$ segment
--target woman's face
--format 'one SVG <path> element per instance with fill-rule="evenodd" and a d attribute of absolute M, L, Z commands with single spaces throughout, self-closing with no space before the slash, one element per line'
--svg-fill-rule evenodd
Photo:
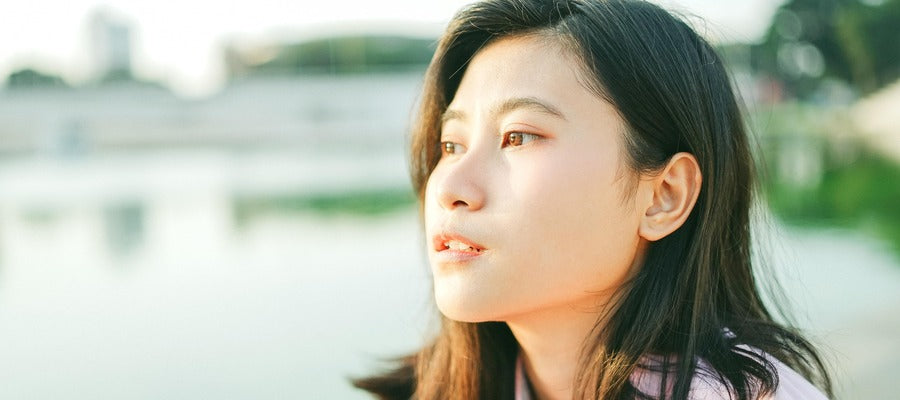
<path fill-rule="evenodd" d="M 623 122 L 613 108 L 579 83 L 579 67 L 575 58 L 549 39 L 529 36 L 505 38 L 486 46 L 473 58 L 444 117 L 441 133 L 443 155 L 428 180 L 425 195 L 426 240 L 438 307 L 449 318 L 466 322 L 501 321 L 561 307 L 595 307 L 602 304 L 638 263 L 643 245 L 637 231 L 643 212 L 625 192 L 630 177 L 623 159 Z"/>

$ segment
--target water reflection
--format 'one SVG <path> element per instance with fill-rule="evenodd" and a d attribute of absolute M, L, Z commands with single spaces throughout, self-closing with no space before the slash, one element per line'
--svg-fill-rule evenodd
<path fill-rule="evenodd" d="M 200 101 L 182 100 L 151 87 L 129 84 L 75 90 L 39 90 L 0 93 L 0 286 L 0 394 L 0 398 L 64 398 L 216 398 L 227 399 L 308 397 L 341 398 L 359 396 L 346 385 L 346 375 L 363 372 L 373 356 L 405 352 L 420 344 L 427 309 L 427 279 L 418 252 L 415 217 L 409 208 L 403 137 L 420 72 L 372 77 L 301 79 L 266 78 L 238 83 L 214 98 Z M 359 218 L 320 210 L 358 193 L 368 193 L 373 201 L 400 205 L 376 208 L 378 215 Z"/>
<path fill-rule="evenodd" d="M 110 250 L 113 255 L 119 256 L 123 256 L 133 252 L 143 240 L 144 234 L 144 221 L 145 217 L 144 210 L 140 203 L 136 202 L 128 202 L 110 206 L 105 209 L 104 216 L 106 228 L 106 235 Z"/>

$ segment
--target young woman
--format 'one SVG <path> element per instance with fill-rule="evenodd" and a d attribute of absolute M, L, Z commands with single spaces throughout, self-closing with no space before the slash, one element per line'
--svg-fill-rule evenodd
<path fill-rule="evenodd" d="M 824 399 L 812 380 L 830 395 L 830 381 L 817 353 L 798 333 L 775 322 L 757 292 L 751 261 L 749 213 L 754 172 L 743 121 L 722 62 L 710 46 L 687 25 L 651 3 L 626 0 L 489 0 L 466 7 L 454 18 L 440 42 L 427 75 L 419 119 L 412 136 L 412 176 L 421 205 L 436 302 L 443 316 L 438 337 L 391 374 L 355 381 L 356 385 L 382 398 L 455 399 Z"/>

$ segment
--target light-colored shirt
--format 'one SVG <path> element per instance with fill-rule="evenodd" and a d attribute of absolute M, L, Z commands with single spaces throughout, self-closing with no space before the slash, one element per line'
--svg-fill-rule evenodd
<path fill-rule="evenodd" d="M 778 385 L 774 393 L 761 398 L 758 400 L 827 400 L 826 396 L 802 376 L 778 360 L 766 354 L 767 359 L 774 364 L 778 377 Z M 710 370 L 701 363 L 699 371 L 692 381 L 689 398 L 693 400 L 727 400 L 731 399 L 729 388 L 708 372 L 701 372 Z M 641 392 L 649 394 L 659 393 L 659 385 L 661 385 L 661 373 L 643 370 L 632 375 L 631 382 Z M 516 361 L 515 374 L 515 400 L 533 400 L 524 368 L 523 358 L 520 354 Z"/>

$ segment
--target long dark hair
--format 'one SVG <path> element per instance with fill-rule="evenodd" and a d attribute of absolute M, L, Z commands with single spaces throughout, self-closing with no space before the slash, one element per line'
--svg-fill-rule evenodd
<path fill-rule="evenodd" d="M 453 98 L 469 61 L 484 46 L 497 38 L 533 34 L 554 38 L 581 61 L 583 84 L 614 105 L 626 124 L 625 140 L 628 165 L 633 172 L 658 172 L 678 151 L 694 154 L 703 177 L 699 198 L 687 221 L 673 233 L 651 244 L 641 269 L 622 290 L 618 302 L 585 344 L 573 390 L 576 398 L 662 398 L 687 399 L 693 377 L 704 368 L 741 400 L 773 392 L 779 383 L 774 364 L 758 351 L 772 355 L 831 394 L 831 384 L 825 368 L 814 348 L 797 331 L 776 323 L 759 295 L 751 260 L 750 210 L 753 199 L 755 173 L 744 123 L 723 63 L 711 46 L 682 21 L 650 2 L 627 0 L 490 0 L 467 6 L 456 15 L 440 41 L 426 77 L 418 120 L 412 134 L 411 172 L 413 184 L 421 202 L 425 185 L 440 156 L 441 116 Z M 402 367 L 386 375 L 357 380 L 353 384 L 383 398 L 437 399 L 441 398 L 492 399 L 512 398 L 514 362 L 518 346 L 505 322 L 465 323 L 443 318 L 440 333 L 426 348 L 402 361 Z M 652 369 L 662 373 L 663 381 L 658 393 L 640 393 L 629 379 L 637 369 Z M 659 355 L 660 363 L 650 366 L 642 361 L 646 355 Z"/>

